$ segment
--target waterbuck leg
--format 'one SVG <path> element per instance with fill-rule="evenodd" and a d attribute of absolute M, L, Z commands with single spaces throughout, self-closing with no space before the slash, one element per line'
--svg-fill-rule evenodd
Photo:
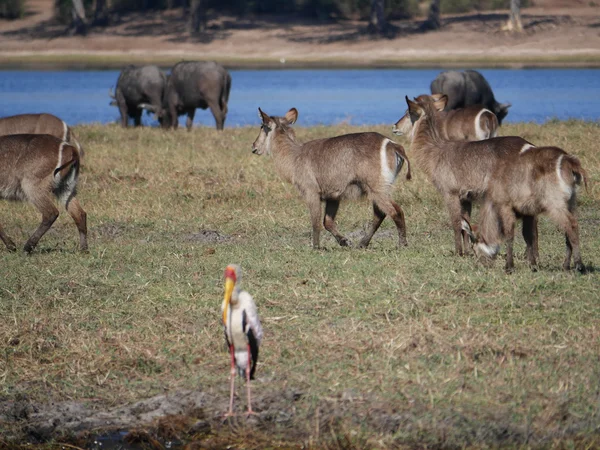
<path fill-rule="evenodd" d="M 503 233 L 506 239 L 506 259 L 505 270 L 510 273 L 514 268 L 514 258 L 513 251 L 514 235 L 514 231 L 516 219 L 515 215 L 511 208 L 503 209 L 501 213 Z"/>
<path fill-rule="evenodd" d="M 461 201 L 461 215 L 471 224 L 472 201 L 463 199 Z M 463 231 L 461 226 L 462 242 L 462 248 L 465 255 L 471 253 L 470 248 L 471 250 L 471 239 L 469 235 L 464 231 Z"/>
<path fill-rule="evenodd" d="M 335 222 L 335 218 L 339 207 L 339 200 L 326 200 L 324 220 L 323 221 L 324 228 L 332 234 L 335 238 L 340 246 L 349 246 L 350 244 L 347 238 L 340 234 L 338 230 Z"/>
<path fill-rule="evenodd" d="M 454 233 L 455 251 L 459 256 L 463 256 L 462 246 L 463 236 L 462 224 L 461 209 L 461 202 L 458 196 L 448 195 L 445 198 L 446 205 L 448 209 L 450 217 L 451 223 Z"/>
<path fill-rule="evenodd" d="M 192 110 L 188 110 L 187 116 L 188 115 L 186 122 L 186 127 L 188 131 L 191 131 L 195 114 L 195 109 L 190 109 Z"/>
<path fill-rule="evenodd" d="M 80 243 L 79 247 L 80 251 L 84 252 L 88 250 L 87 235 L 87 229 L 86 212 L 82 208 L 78 201 L 74 196 L 67 202 L 66 209 L 73 219 L 79 231 Z"/>
<path fill-rule="evenodd" d="M 373 210 L 374 216 L 369 228 L 361 240 L 359 244 L 359 248 L 365 248 L 369 245 L 370 241 L 375 233 L 378 229 L 385 218 L 386 214 L 380 209 L 374 201 L 373 203 Z"/>
<path fill-rule="evenodd" d="M 16 246 L 14 242 L 11 239 L 4 231 L 4 230 L 0 224 L 0 238 L 3 242 L 9 251 L 13 252 L 16 251 Z"/>
<path fill-rule="evenodd" d="M 317 195 L 316 197 L 311 197 L 306 199 L 307 204 L 311 218 L 312 230 L 312 245 L 314 249 L 318 249 L 320 244 L 321 210 L 321 203 L 320 199 Z"/>
<path fill-rule="evenodd" d="M 573 256 L 573 261 L 576 269 L 580 272 L 585 272 L 585 267 L 582 262 L 579 245 L 579 240 L 578 223 L 576 218 L 571 212 L 567 212 L 565 216 L 558 221 L 560 229 L 562 228 L 566 236 L 566 254 L 563 266 L 564 270 L 570 270 L 570 264 L 571 256 Z"/>
<path fill-rule="evenodd" d="M 391 217 L 395 224 L 398 232 L 399 240 L 399 246 L 406 246 L 407 244 L 404 214 L 401 208 L 387 196 L 381 195 L 373 195 L 373 201 L 380 210 L 382 212 L 386 215 Z M 382 223 L 380 222 L 377 228 Z"/>
<path fill-rule="evenodd" d="M 532 270 L 537 270 L 536 243 L 537 225 L 537 221 L 535 216 L 522 216 L 523 224 L 522 231 L 523 237 L 526 243 L 526 253 L 528 261 Z"/>
<path fill-rule="evenodd" d="M 24 247 L 24 252 L 31 253 L 40 239 L 52 225 L 58 216 L 59 213 L 53 202 L 46 194 L 40 195 L 38 189 L 37 194 L 32 188 L 31 192 L 27 192 L 28 197 L 31 201 L 38 209 L 42 214 L 42 221 L 34 233 L 29 238 Z"/>

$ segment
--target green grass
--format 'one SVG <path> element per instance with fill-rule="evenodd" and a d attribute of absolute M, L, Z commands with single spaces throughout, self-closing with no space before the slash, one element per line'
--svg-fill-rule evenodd
<path fill-rule="evenodd" d="M 523 258 L 517 258 L 515 273 L 506 276 L 500 260 L 491 269 L 480 266 L 473 259 L 454 257 L 452 233 L 440 196 L 416 166 L 413 181 L 397 180 L 394 196 L 406 213 L 409 247 L 397 250 L 394 224 L 387 219 L 367 250 L 340 248 L 326 231 L 321 235 L 322 251 L 311 250 L 308 211 L 293 187 L 278 179 L 271 159 L 250 154 L 259 127 L 168 132 L 157 129 L 127 129 L 110 126 L 86 126 L 75 129 L 87 152 L 77 197 L 88 214 L 90 254 L 77 253 L 77 231 L 68 214 L 62 214 L 31 256 L 0 250 L 0 400 L 9 401 L 24 397 L 33 402 L 94 399 L 106 408 L 178 389 L 201 389 L 214 400 L 206 415 L 218 416 L 227 408 L 229 363 L 219 319 L 224 267 L 237 262 L 244 268 L 243 286 L 256 298 L 265 333 L 254 390 L 259 410 L 268 411 L 274 419 L 263 421 L 257 431 L 243 425 L 227 439 L 246 449 L 251 435 L 261 448 L 274 439 L 288 446 L 343 448 L 537 446 L 566 448 L 599 445 L 600 327 L 599 287 L 600 215 L 598 124 L 554 121 L 544 125 L 522 124 L 503 126 L 502 135 L 517 134 L 539 145 L 555 144 L 578 156 L 590 175 L 591 189 L 578 195 L 583 262 L 594 270 L 585 276 L 561 270 L 565 239 L 546 218 L 540 224 L 541 271 L 532 274 Z M 32 205 L 1 202 L 2 225 L 21 247 L 40 219 Z M 337 217 L 344 233 L 360 230 L 371 217 L 367 201 L 343 204 Z M 337 126 L 296 129 L 300 141 L 368 129 L 364 127 Z M 523 256 L 524 243 L 518 238 L 515 254 Z M 368 127 L 388 135 L 390 127 Z M 215 425 L 214 433 L 231 433 Z M 246 403 L 243 396 L 236 406 L 241 410 Z"/>

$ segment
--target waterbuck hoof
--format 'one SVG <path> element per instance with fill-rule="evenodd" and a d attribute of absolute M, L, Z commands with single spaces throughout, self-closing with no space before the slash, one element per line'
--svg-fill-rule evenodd
<path fill-rule="evenodd" d="M 506 274 L 510 274 L 514 273 L 515 269 L 514 270 L 514 266 L 505 266 L 505 268 L 504 269 Z"/>
<path fill-rule="evenodd" d="M 536 271 L 537 273 L 539 269 L 537 265 L 537 264 L 531 264 L 530 266 L 530 270 L 535 273 Z"/>
<path fill-rule="evenodd" d="M 24 253 L 30 255 L 34 249 L 34 246 L 32 246 L 28 244 L 26 244 L 23 249 Z"/>
<path fill-rule="evenodd" d="M 340 246 L 345 247 L 349 247 L 351 246 L 351 242 L 345 237 L 340 239 L 339 240 L 338 242 Z"/>
<path fill-rule="evenodd" d="M 582 274 L 584 274 L 587 272 L 586 267 L 582 264 L 584 263 L 578 262 L 575 267 L 578 272 Z"/>
<path fill-rule="evenodd" d="M 15 244 L 13 243 L 7 243 L 6 246 L 9 252 L 16 252 L 17 250 L 17 248 Z"/>

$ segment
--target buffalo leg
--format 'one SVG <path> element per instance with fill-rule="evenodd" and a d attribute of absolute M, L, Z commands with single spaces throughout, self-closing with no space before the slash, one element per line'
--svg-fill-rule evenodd
<path fill-rule="evenodd" d="M 190 109 L 189 111 L 188 109 L 187 116 L 186 125 L 187 131 L 191 131 L 195 114 L 196 109 Z"/>
<path fill-rule="evenodd" d="M 211 102 L 209 105 L 211 111 L 215 119 L 216 125 L 217 130 L 223 130 L 224 126 L 225 118 L 225 113 L 224 113 L 219 105 L 218 101 L 216 102 Z"/>
<path fill-rule="evenodd" d="M 337 226 L 335 222 L 335 218 L 339 207 L 339 200 L 327 200 L 325 207 L 325 213 L 323 222 L 324 228 L 332 234 L 335 238 L 340 246 L 348 246 L 351 244 L 346 237 L 339 233 Z"/>

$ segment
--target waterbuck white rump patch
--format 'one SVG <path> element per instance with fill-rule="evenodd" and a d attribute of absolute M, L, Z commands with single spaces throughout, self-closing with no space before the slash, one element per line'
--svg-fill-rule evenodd
<path fill-rule="evenodd" d="M 63 149 L 65 144 L 66 146 L 66 142 L 63 140 L 60 145 L 59 147 L 57 164 L 55 168 L 55 172 L 54 177 L 57 183 L 60 178 L 60 173 L 56 170 L 58 169 L 62 166 L 63 162 Z"/>
<path fill-rule="evenodd" d="M 385 183 L 389 184 L 393 183 L 397 175 L 397 170 L 392 170 L 389 165 L 388 161 L 387 152 L 387 146 L 389 142 L 393 142 L 389 139 L 385 138 L 382 142 L 380 149 L 381 174 L 381 176 Z"/>
<path fill-rule="evenodd" d="M 533 148 L 535 148 L 537 147 L 531 144 L 527 143 L 528 144 L 524 144 L 519 153 L 520 154 L 522 154 L 529 150 Z"/>
<path fill-rule="evenodd" d="M 569 198 L 573 195 L 573 190 L 572 186 L 567 183 L 564 179 L 562 175 L 561 166 L 563 159 L 564 155 L 560 155 L 557 161 L 556 168 L 556 173 L 560 188 L 563 193 Z"/>

